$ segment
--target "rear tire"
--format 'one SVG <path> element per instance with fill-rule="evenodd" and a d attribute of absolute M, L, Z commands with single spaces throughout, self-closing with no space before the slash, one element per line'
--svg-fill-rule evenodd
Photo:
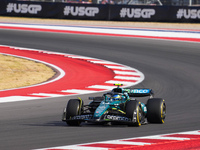
<path fill-rule="evenodd" d="M 164 123 L 164 122 L 166 115 L 166 106 L 165 101 L 161 98 L 151 98 L 153 99 L 149 99 L 147 102 L 147 118 L 148 122 L 153 123 Z"/>
<path fill-rule="evenodd" d="M 67 120 L 66 123 L 71 126 L 79 126 L 81 123 L 81 121 L 75 120 L 68 120 L 68 119 L 69 119 L 75 116 L 80 115 L 81 115 L 81 109 L 82 107 L 81 100 L 77 99 L 70 99 L 68 102 L 67 106 L 66 107 L 66 120 Z"/>
<path fill-rule="evenodd" d="M 137 127 L 141 126 L 142 116 L 142 109 L 140 105 L 140 104 L 141 103 L 136 100 L 130 100 L 132 101 L 128 101 L 126 104 L 125 111 L 126 109 L 126 116 L 129 118 L 131 118 L 131 120 L 133 123 L 129 125 L 134 126 L 139 126 Z"/>

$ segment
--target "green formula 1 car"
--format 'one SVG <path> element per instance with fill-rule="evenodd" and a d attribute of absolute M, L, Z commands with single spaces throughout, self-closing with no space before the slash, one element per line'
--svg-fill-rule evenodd
<path fill-rule="evenodd" d="M 117 123 L 122 124 L 126 124 L 132 126 L 139 126 L 143 124 L 152 123 L 164 123 L 166 115 L 166 106 L 165 101 L 161 98 L 154 98 L 153 90 L 149 89 L 137 89 L 123 88 L 119 87 L 123 84 L 115 84 L 117 87 L 110 92 L 106 93 L 99 97 L 89 97 L 90 100 L 92 100 L 88 105 L 84 105 L 82 98 L 74 99 L 70 99 L 68 102 L 66 107 L 63 112 L 62 121 L 66 122 L 69 126 L 79 126 L 83 122 L 90 122 L 108 124 Z M 145 97 L 146 96 L 150 97 L 145 104 L 134 98 L 141 97 Z"/>

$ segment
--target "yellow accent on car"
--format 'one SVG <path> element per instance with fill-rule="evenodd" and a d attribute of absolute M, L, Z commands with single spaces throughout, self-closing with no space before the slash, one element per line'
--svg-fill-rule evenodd
<path fill-rule="evenodd" d="M 141 126 L 140 120 L 139 111 L 140 107 L 138 105 L 137 110 L 137 120 L 138 126 Z M 140 102 L 139 103 L 140 105 Z"/>
<path fill-rule="evenodd" d="M 162 123 L 164 123 L 163 114 L 163 110 L 164 104 L 163 106 L 164 102 L 164 99 L 163 102 L 161 106 L 161 113 Z"/>
<path fill-rule="evenodd" d="M 123 86 L 123 84 L 117 83 L 113 85 L 117 86 Z"/>
<path fill-rule="evenodd" d="M 127 114 L 123 111 L 121 110 L 117 110 L 120 112 L 124 114 Z"/>
<path fill-rule="evenodd" d="M 81 107 L 83 102 L 81 98 L 79 96 L 78 98 L 80 101 L 79 110 L 79 114 L 81 113 L 80 110 L 81 112 Z"/>

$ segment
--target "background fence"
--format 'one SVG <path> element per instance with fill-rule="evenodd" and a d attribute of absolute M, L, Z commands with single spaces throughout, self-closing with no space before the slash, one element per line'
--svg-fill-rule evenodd
<path fill-rule="evenodd" d="M 4 1 L 0 0 L 0 15 L 5 16 L 31 17 L 40 18 L 46 18 L 69 19 L 73 19 L 96 20 L 101 20 L 124 21 L 136 21 L 159 22 L 181 22 L 200 23 L 200 6 L 195 5 L 189 6 L 183 6 L 165 5 L 158 3 L 159 4 L 137 5 L 132 3 L 126 4 L 97 4 L 99 0 L 92 0 L 91 4 L 80 2 L 75 3 L 71 2 L 70 3 L 62 2 L 53 2 L 19 1 L 10 1 L 6 0 Z M 146 2 L 149 0 L 145 0 Z M 134 1 L 136 0 L 129 0 Z"/>
<path fill-rule="evenodd" d="M 107 4 L 105 3 L 114 4 L 120 4 L 137 5 L 163 5 L 180 6 L 200 6 L 200 0 L 94 0 L 96 1 L 90 0 L 22 0 L 24 1 L 47 2 L 55 2 L 72 3 L 85 3 L 92 4 L 90 3 L 97 4 Z M 14 0 L 17 1 L 23 1 L 21 0 Z M 8 1 L 10 0 L 6 0 Z"/>

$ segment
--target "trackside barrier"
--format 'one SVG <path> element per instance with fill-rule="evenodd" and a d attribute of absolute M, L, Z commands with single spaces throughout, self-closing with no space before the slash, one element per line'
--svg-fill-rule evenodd
<path fill-rule="evenodd" d="M 183 22 L 196 23 L 200 23 L 200 6 L 170 6 L 153 6 L 131 5 L 117 5 L 105 4 L 107 5 L 99 4 L 83 4 L 61 3 L 40 2 L 22 1 L 7 1 L 9 0 L 4 1 L 0 0 L 0 15 L 3 16 L 31 17 L 38 18 L 46 18 L 69 19 L 92 20 L 99 20 L 122 21 L 136 21 L 159 22 Z"/>

